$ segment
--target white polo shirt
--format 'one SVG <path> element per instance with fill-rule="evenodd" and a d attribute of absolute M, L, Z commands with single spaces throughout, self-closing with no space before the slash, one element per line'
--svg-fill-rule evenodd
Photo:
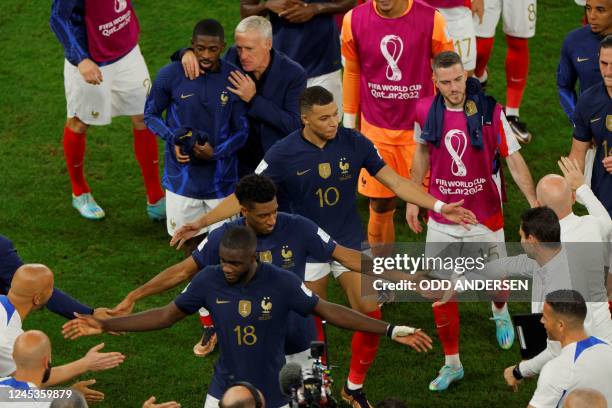
<path fill-rule="evenodd" d="M 18 313 L 10 302 L 7 296 L 0 295 L 0 377 L 7 377 L 11 375 L 15 372 L 16 368 L 12 355 L 14 343 L 17 337 L 23 333 L 21 319 Z"/>
<path fill-rule="evenodd" d="M 592 388 L 602 393 L 608 401 L 612 401 L 612 346 L 596 337 L 589 337 L 581 341 L 567 345 L 562 350 L 560 355 L 547 363 L 540 374 L 536 390 L 529 404 L 536 408 L 552 408 L 563 406 L 564 399 L 573 390 L 579 388 Z"/>
<path fill-rule="evenodd" d="M 28 383 L 15 380 L 13 377 L 7 377 L 3 378 L 0 378 L 0 399 L 3 403 L 0 406 L 8 408 L 49 408 L 52 402 L 39 401 L 35 399 L 29 400 L 22 394 L 11 393 L 11 391 L 20 391 L 36 390 L 38 389 L 36 385 L 32 383 Z M 12 400 L 6 404 L 5 400 Z M 23 399 L 20 402 L 19 399 Z"/>

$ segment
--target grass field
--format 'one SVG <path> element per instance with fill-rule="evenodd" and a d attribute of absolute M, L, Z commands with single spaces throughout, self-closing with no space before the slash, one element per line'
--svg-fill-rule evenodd
<path fill-rule="evenodd" d="M 0 48 L 4 50 L 0 69 L 1 121 L 0 128 L 0 233 L 12 238 L 24 261 L 48 264 L 56 273 L 56 285 L 93 306 L 114 306 L 127 292 L 166 267 L 182 259 L 181 253 L 169 247 L 165 225 L 150 222 L 145 213 L 145 197 L 138 167 L 133 156 L 130 124 L 127 118 L 118 119 L 110 126 L 89 131 L 86 173 L 96 198 L 108 214 L 103 223 L 83 220 L 70 206 L 70 187 L 63 159 L 62 132 L 65 116 L 62 48 L 48 27 L 50 3 L 33 0 L 5 0 L 0 21 Z M 106 342 L 106 350 L 122 351 L 128 358 L 117 370 L 83 376 L 97 379 L 96 387 L 107 394 L 103 407 L 139 407 L 149 395 L 156 395 L 159 401 L 176 399 L 185 407 L 200 407 L 208 385 L 215 355 L 206 359 L 195 359 L 191 350 L 201 331 L 196 317 L 189 318 L 167 330 L 122 336 L 106 336 L 67 341 L 60 334 L 62 319 L 46 311 L 31 314 L 24 328 L 41 328 L 52 338 L 55 366 L 80 356 L 100 341 Z M 372 403 L 391 395 L 405 400 L 413 407 L 455 407 L 526 406 L 536 381 L 525 382 L 518 393 L 511 393 L 503 382 L 502 369 L 518 360 L 518 347 L 502 352 L 496 343 L 488 304 L 462 304 L 461 309 L 462 326 L 461 351 L 466 374 L 463 381 L 441 394 L 433 394 L 426 388 L 444 361 L 439 343 L 425 356 L 383 339 L 377 359 L 368 376 L 366 390 Z M 569 0 L 539 0 L 537 35 L 530 43 L 531 55 L 530 75 L 521 114 L 535 136 L 534 142 L 522 151 L 536 179 L 556 170 L 556 159 L 570 150 L 571 129 L 558 104 L 554 74 L 564 34 L 581 24 L 582 10 Z M 153 77 L 175 49 L 187 45 L 193 25 L 202 17 L 219 18 L 229 34 L 239 19 L 238 0 L 135 1 L 141 25 L 141 47 Z M 382 310 L 387 321 L 406 322 L 435 333 L 429 304 L 390 304 Z M 335 371 L 336 391 L 345 380 L 350 352 L 350 333 L 331 328 L 331 358 L 340 366 Z M 503 102 L 505 82 L 504 64 L 505 42 L 500 31 L 490 67 L 490 92 Z M 528 205 L 510 181 L 510 200 L 506 207 L 506 240 L 517 240 L 518 216 Z M 147 299 L 137 306 L 138 310 L 167 304 L 178 291 Z M 402 220 L 404 211 L 397 211 L 398 240 L 409 241 L 425 238 L 412 235 Z M 345 302 L 337 286 L 333 286 L 331 300 Z M 511 311 L 529 310 L 526 304 L 512 304 Z M 365 221 L 366 203 L 360 203 Z"/>

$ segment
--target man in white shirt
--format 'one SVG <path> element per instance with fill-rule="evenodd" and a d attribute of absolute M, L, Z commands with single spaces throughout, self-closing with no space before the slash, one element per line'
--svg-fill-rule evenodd
<path fill-rule="evenodd" d="M 530 408 L 558 407 L 563 405 L 564 400 L 568 393 L 577 388 L 589 387 L 602 393 L 608 401 L 612 401 L 612 388 L 610 384 L 612 377 L 612 346 L 599 338 L 587 335 L 583 323 L 587 313 L 587 308 L 583 297 L 576 291 L 558 291 L 547 294 L 543 312 L 542 322 L 550 339 L 560 342 L 562 350 L 560 355 L 547 363 L 540 374 L 537 387 L 528 406 Z"/>
<path fill-rule="evenodd" d="M 6 296 L 0 295 L 0 377 L 6 377 L 12 375 L 17 369 L 14 358 L 14 346 L 17 338 L 24 333 L 22 329 L 22 324 L 31 311 L 43 308 L 52 294 L 54 279 L 53 273 L 46 265 L 36 264 L 25 264 L 18 269 L 13 277 L 9 291 Z M 123 362 L 125 356 L 117 352 L 103 353 L 98 351 L 103 348 L 105 344 L 99 344 L 88 351 L 84 357 L 75 361 L 58 367 L 54 367 L 47 381 L 43 381 L 45 387 L 60 384 L 86 372 L 104 370 L 116 367 Z"/>

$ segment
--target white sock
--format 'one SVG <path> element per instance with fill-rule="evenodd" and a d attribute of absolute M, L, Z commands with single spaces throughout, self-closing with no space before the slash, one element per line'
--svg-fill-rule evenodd
<path fill-rule="evenodd" d="M 504 305 L 501 309 L 496 306 L 494 302 L 491 302 L 491 308 L 494 315 L 498 315 L 507 313 L 508 309 L 507 308 L 507 303 L 504 303 Z"/>
<path fill-rule="evenodd" d="M 506 106 L 505 111 L 506 116 L 514 116 L 518 117 L 519 115 L 519 108 L 513 108 L 507 107 Z"/>
<path fill-rule="evenodd" d="M 476 76 L 478 80 L 482 83 L 486 81 L 487 81 L 488 77 L 488 72 L 485 68 L 484 74 L 480 77 Z"/>
<path fill-rule="evenodd" d="M 445 365 L 455 368 L 461 367 L 462 366 L 460 360 L 459 354 L 456 354 L 452 355 L 445 355 Z"/>
<path fill-rule="evenodd" d="M 363 384 L 355 384 L 353 383 L 349 380 L 347 380 L 347 388 L 352 391 L 357 390 L 363 388 Z"/>

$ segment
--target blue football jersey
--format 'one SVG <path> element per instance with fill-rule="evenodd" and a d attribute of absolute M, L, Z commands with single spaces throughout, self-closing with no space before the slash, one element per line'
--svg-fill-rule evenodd
<path fill-rule="evenodd" d="M 360 169 L 365 168 L 371 175 L 375 175 L 386 165 L 372 143 L 357 131 L 340 127 L 335 138 L 331 140 L 322 148 L 317 147 L 304 138 L 301 131 L 294 132 L 278 142 L 267 152 L 255 173 L 267 175 L 276 183 L 280 195 L 288 201 L 292 212 L 309 218 L 331 235 L 333 239 L 343 246 L 359 250 L 365 237 L 361 220 L 357 211 L 357 186 Z"/>
<path fill-rule="evenodd" d="M 323 262 L 329 260 L 336 246 L 334 240 L 323 230 L 310 220 L 302 216 L 278 212 L 275 227 L 271 233 L 257 235 L 257 247 L 258 261 L 266 263 L 271 263 L 279 267 L 294 272 L 303 282 L 304 278 L 306 258 L 313 258 Z M 245 225 L 244 217 L 234 221 L 226 223 L 211 232 L 191 254 L 200 269 L 210 265 L 216 265 L 220 263 L 219 252 L 219 245 L 225 232 L 232 227 Z"/>
<path fill-rule="evenodd" d="M 612 102 L 603 83 L 599 83 L 587 90 L 579 97 L 574 116 L 574 139 L 584 142 L 589 142 L 594 139 L 596 151 L 591 181 L 591 187 L 594 193 L 612 215 L 612 174 L 608 173 L 602 163 L 603 159 L 612 155 Z"/>
<path fill-rule="evenodd" d="M 215 365 L 214 373 L 208 393 L 219 400 L 228 386 L 237 381 L 249 381 L 265 395 L 267 405 L 271 407 L 279 407 L 287 403 L 287 399 L 280 392 L 279 373 L 285 361 L 283 345 L 287 329 L 287 320 L 290 312 L 295 312 L 305 317 L 309 315 L 316 306 L 318 299 L 294 274 L 267 263 L 259 263 L 256 274 L 251 281 L 245 284 L 227 284 L 220 266 L 210 266 L 200 271 L 185 290 L 174 301 L 177 307 L 185 313 L 192 314 L 198 311 L 201 306 L 208 309 L 214 322 L 220 348 L 220 355 Z"/>
<path fill-rule="evenodd" d="M 248 122 L 246 118 L 246 106 L 237 96 L 226 89 L 231 85 L 227 79 L 230 73 L 239 68 L 221 59 L 218 71 L 208 71 L 193 81 L 186 78 L 180 62 L 174 62 L 167 65 L 160 70 L 149 94 L 145 107 L 145 124 L 158 136 L 166 142 L 165 149 L 163 185 L 169 190 L 182 196 L 198 199 L 214 199 L 223 198 L 233 193 L 238 179 L 237 157 L 235 152 L 246 143 L 248 135 Z M 201 145 L 205 142 L 210 143 L 214 150 L 213 159 L 204 161 L 192 159 L 189 163 L 183 164 L 177 161 L 174 149 L 175 145 L 180 144 L 188 129 Z"/>

